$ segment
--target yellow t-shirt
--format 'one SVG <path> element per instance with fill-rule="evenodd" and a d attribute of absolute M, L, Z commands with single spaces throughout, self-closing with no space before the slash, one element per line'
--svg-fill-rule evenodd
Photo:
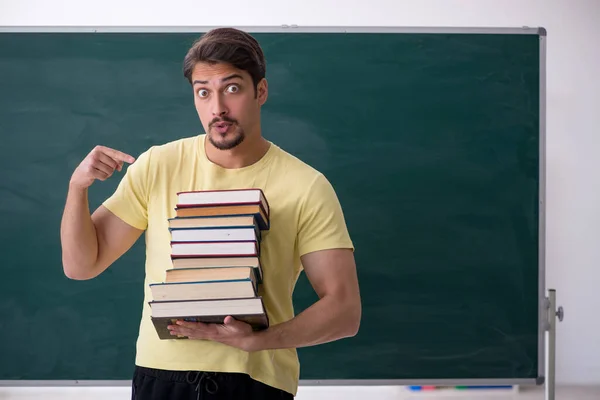
<path fill-rule="evenodd" d="M 151 321 L 148 302 L 152 300 L 149 283 L 164 282 L 166 270 L 172 267 L 168 219 L 175 216 L 176 192 L 185 191 L 249 188 L 262 188 L 270 206 L 270 230 L 262 232 L 261 253 L 264 280 L 259 289 L 272 326 L 294 318 L 292 292 L 302 268 L 300 257 L 306 253 L 329 248 L 353 248 L 338 199 L 328 180 L 319 172 L 272 143 L 264 156 L 252 165 L 237 169 L 225 169 L 211 162 L 206 156 L 204 145 L 205 134 L 152 147 L 140 155 L 128 169 L 113 195 L 104 202 L 104 206 L 128 224 L 145 231 L 146 256 L 143 310 L 137 343 L 136 365 L 157 369 L 238 372 L 246 373 L 256 380 L 296 395 L 299 376 L 299 364 L 296 349 L 267 350 L 249 353 L 214 341 L 198 340 L 160 340 Z"/>

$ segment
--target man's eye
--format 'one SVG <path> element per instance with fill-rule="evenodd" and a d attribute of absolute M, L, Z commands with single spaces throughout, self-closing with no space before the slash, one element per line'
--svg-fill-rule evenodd
<path fill-rule="evenodd" d="M 235 93 L 239 91 L 239 87 L 236 85 L 231 85 L 226 88 L 227 92 L 231 93 Z"/>
<path fill-rule="evenodd" d="M 198 92 L 198 96 L 201 98 L 207 97 L 208 95 L 208 91 L 205 89 L 200 89 Z"/>

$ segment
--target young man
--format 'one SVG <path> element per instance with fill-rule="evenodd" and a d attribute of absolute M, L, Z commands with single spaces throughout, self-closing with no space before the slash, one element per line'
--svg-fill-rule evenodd
<path fill-rule="evenodd" d="M 146 236 L 145 297 L 137 345 L 136 366 L 133 379 L 132 399 L 276 399 L 291 398 L 296 394 L 299 376 L 299 365 L 296 348 L 314 345 L 356 335 L 361 317 L 361 306 L 352 243 L 347 230 L 342 210 L 332 186 L 322 174 L 262 137 L 260 112 L 268 94 L 263 52 L 253 37 L 237 29 L 222 28 L 210 31 L 193 45 L 184 59 L 184 75 L 192 84 L 195 108 L 206 133 L 151 147 L 136 159 L 115 149 L 98 146 L 85 158 L 72 175 L 61 227 L 64 273 L 72 279 L 90 279 L 100 274 L 131 247 L 145 230 Z M 159 340 L 150 318 L 148 283 L 164 281 L 165 272 L 171 264 L 168 219 L 173 217 L 177 191 L 260 187 L 264 192 L 271 206 L 271 228 L 264 232 L 261 251 L 264 279 L 261 292 L 271 324 L 267 330 L 255 332 L 246 324 L 227 316 L 223 324 L 184 323 L 170 327 L 172 333 L 186 336 L 191 340 Z M 123 168 L 124 163 L 131 163 L 114 194 L 90 216 L 87 194 L 89 186 L 97 179 L 103 181 Z M 292 300 L 293 288 L 303 268 L 320 299 L 294 318 Z"/>

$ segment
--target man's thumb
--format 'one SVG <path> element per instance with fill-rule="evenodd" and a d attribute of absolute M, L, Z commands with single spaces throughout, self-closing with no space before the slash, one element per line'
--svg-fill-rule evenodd
<path fill-rule="evenodd" d="M 231 325 L 235 324 L 236 320 L 231 316 L 226 316 L 224 320 L 224 324 L 227 325 Z"/>

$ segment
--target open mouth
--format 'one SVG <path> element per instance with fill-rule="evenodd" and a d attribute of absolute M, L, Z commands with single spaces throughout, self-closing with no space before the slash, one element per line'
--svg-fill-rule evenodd
<path fill-rule="evenodd" d="M 218 122 L 213 125 L 213 127 L 218 133 L 223 134 L 227 133 L 233 124 L 229 122 Z"/>

